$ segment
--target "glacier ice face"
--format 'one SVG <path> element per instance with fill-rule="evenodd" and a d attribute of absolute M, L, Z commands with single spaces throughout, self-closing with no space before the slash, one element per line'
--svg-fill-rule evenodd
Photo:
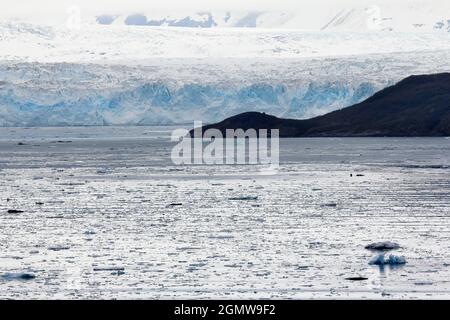
<path fill-rule="evenodd" d="M 441 71 L 441 62 L 449 58 L 450 52 L 400 54 L 395 57 L 384 55 L 338 58 L 281 60 L 277 59 L 228 59 L 217 61 L 190 59 L 161 59 L 148 62 L 144 65 L 87 64 L 75 63 L 28 63 L 6 62 L 0 64 L 0 126 L 130 125 L 146 125 L 190 123 L 194 120 L 213 122 L 246 111 L 260 111 L 283 117 L 300 118 L 309 118 L 359 102 L 381 89 L 411 74 Z"/>
<path fill-rule="evenodd" d="M 450 41 L 445 33 L 419 34 L 356 33 L 246 30 L 198 30 L 117 26 L 91 26 L 85 29 L 77 30 L 20 23 L 0 23 L 0 126 L 125 125 L 190 124 L 194 119 L 212 123 L 245 111 L 259 111 L 282 117 L 309 118 L 357 103 L 383 88 L 413 74 L 450 71 L 441 61 L 450 61 Z"/>
<path fill-rule="evenodd" d="M 194 120 L 202 120 L 206 122 L 216 121 L 244 111 L 262 111 L 287 117 L 302 117 L 320 112 L 316 107 L 321 106 L 323 112 L 336 104 L 343 106 L 361 98 L 358 87 L 354 88 L 350 85 L 330 86 L 324 85 L 314 89 L 309 88 L 306 93 L 302 95 L 302 87 L 289 89 L 282 85 L 273 85 L 266 83 L 256 83 L 237 88 L 229 88 L 210 85 L 188 84 L 172 88 L 161 82 L 154 82 L 116 91 L 87 91 L 77 98 L 61 91 L 50 95 L 35 93 L 29 97 L 20 95 L 19 91 L 11 89 L 4 91 L 0 95 L 0 118 L 4 126 L 111 125 L 145 124 L 149 125 L 160 124 L 187 123 Z M 366 91 L 367 95 L 376 91 L 374 86 L 372 91 Z"/>

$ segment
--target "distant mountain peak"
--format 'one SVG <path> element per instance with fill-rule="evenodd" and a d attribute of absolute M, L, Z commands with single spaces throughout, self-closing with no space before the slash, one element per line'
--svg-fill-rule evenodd
<path fill-rule="evenodd" d="M 100 15 L 96 17 L 96 22 L 103 25 L 118 24 L 136 26 L 152 26 L 198 28 L 231 28 L 235 27 L 318 30 L 357 31 L 390 31 L 413 32 L 445 32 L 450 31 L 450 1 L 430 1 L 428 2 L 420 2 L 420 5 L 408 5 L 408 2 L 386 2 L 381 5 L 373 5 L 369 6 L 361 4 L 351 6 L 337 3 L 329 6 L 309 6 L 304 8 L 300 5 L 298 11 L 209 11 L 187 12 L 162 12 L 118 14 L 113 15 L 109 14 Z"/>

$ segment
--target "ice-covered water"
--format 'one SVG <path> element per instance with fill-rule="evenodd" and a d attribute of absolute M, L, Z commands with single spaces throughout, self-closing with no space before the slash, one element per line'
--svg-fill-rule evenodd
<path fill-rule="evenodd" d="M 450 298 L 450 196 L 450 140 L 443 138 L 395 139 L 391 138 L 331 139 L 285 139 L 281 141 L 281 169 L 276 175 L 262 175 L 259 166 L 173 166 L 170 161 L 169 127 L 107 127 L 100 128 L 1 128 L 0 136 L 0 298 L 342 298 Z M 365 245 L 381 241 L 399 242 L 401 248 L 390 253 L 405 257 L 407 264 L 395 267 L 368 265 L 369 260 L 378 253 L 365 250 Z"/>

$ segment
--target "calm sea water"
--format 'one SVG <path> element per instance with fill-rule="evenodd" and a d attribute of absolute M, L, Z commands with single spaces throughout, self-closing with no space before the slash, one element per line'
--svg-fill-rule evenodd
<path fill-rule="evenodd" d="M 108 127 L 100 128 L 1 128 L 0 136 L 0 298 L 361 298 L 450 298 L 450 140 L 443 138 L 395 139 L 391 138 L 281 139 L 280 170 L 267 174 L 261 166 L 247 165 L 223 166 L 174 166 L 170 160 L 170 127 Z M 392 254 L 405 256 L 407 262 L 405 266 L 381 268 L 367 264 L 374 254 L 363 247 L 375 241 L 396 241 L 402 246 Z M 365 277 L 364 281 L 350 281 L 348 277 Z M 34 279 L 20 279 L 23 274 L 34 275 Z"/>

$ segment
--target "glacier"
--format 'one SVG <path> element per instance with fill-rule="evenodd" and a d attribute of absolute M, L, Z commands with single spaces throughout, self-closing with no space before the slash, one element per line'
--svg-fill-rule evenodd
<path fill-rule="evenodd" d="M 393 56 L 378 55 L 359 57 L 293 60 L 288 61 L 267 59 L 254 60 L 242 59 L 231 59 L 218 63 L 181 59 L 146 62 L 146 66 L 88 64 L 76 63 L 30 63 L 16 62 L 0 63 L 0 126 L 66 126 L 89 125 L 150 125 L 185 124 L 197 120 L 212 122 L 246 111 L 262 111 L 282 117 L 307 118 L 319 115 L 357 103 L 383 88 L 410 74 L 427 73 L 440 70 L 442 61 L 450 58 L 450 52 L 439 52 Z"/>
<path fill-rule="evenodd" d="M 195 120 L 210 122 L 244 111 L 256 110 L 274 113 L 281 116 L 305 117 L 357 102 L 373 93 L 381 85 L 367 82 L 350 84 L 325 81 L 292 83 L 292 79 L 283 79 L 278 77 L 273 81 L 239 82 L 217 83 L 199 82 L 175 83 L 169 80 L 151 79 L 145 77 L 145 68 L 134 69 L 123 66 L 98 66 L 74 64 L 21 64 L 0 66 L 0 74 L 30 74 L 31 79 L 25 80 L 21 76 L 19 82 L 6 81 L 0 82 L 0 126 L 54 126 L 77 125 L 144 125 L 186 123 Z M 48 79 L 38 78 L 39 82 L 33 77 L 37 75 L 48 74 Z M 202 66 L 196 65 L 197 72 L 201 73 Z M 131 78 L 123 79 L 122 74 L 126 74 Z M 105 85 L 95 87 L 100 81 Z"/>
<path fill-rule="evenodd" d="M 0 24 L 0 126 L 79 126 L 102 125 L 161 125 L 190 123 L 194 120 L 213 122 L 246 111 L 260 111 L 278 116 L 303 119 L 319 115 L 360 102 L 377 91 L 410 75 L 450 71 L 450 66 L 441 63 L 450 60 L 450 33 L 391 33 L 379 32 L 363 33 L 285 30 L 235 29 L 208 29 L 116 26 L 84 26 L 79 30 L 53 26 L 11 22 Z"/>

